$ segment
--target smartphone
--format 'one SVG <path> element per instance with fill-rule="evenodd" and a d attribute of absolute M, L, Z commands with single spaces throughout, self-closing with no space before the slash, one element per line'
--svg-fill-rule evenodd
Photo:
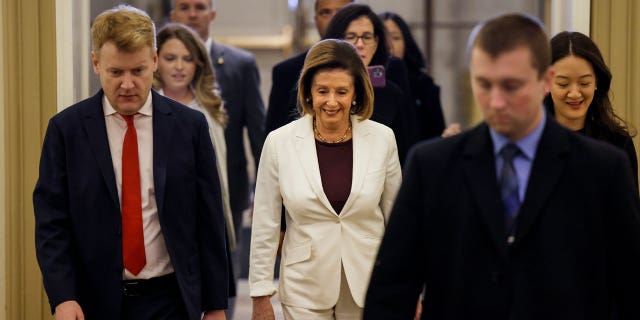
<path fill-rule="evenodd" d="M 371 66 L 367 67 L 371 83 L 374 88 L 378 87 L 378 88 L 387 86 L 386 85 L 386 81 L 385 70 L 384 66 L 380 65 L 373 65 L 375 66 Z"/>

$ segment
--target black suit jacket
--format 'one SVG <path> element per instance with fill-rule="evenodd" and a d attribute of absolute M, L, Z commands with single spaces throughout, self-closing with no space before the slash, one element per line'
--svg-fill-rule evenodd
<path fill-rule="evenodd" d="M 412 104 L 415 108 L 416 118 L 416 141 L 420 141 L 436 137 L 440 137 L 445 128 L 445 124 L 440 97 L 440 87 L 434 83 L 433 79 L 425 72 L 421 70 L 413 70 L 409 72 L 412 95 Z"/>
<path fill-rule="evenodd" d="M 249 197 L 251 189 L 247 168 L 247 158 L 244 147 L 243 128 L 247 128 L 252 154 L 257 168 L 265 136 L 264 126 L 265 110 L 260 91 L 260 78 L 255 59 L 251 53 L 241 49 L 213 42 L 210 53 L 212 61 L 224 104 L 229 116 L 228 124 L 225 130 L 225 136 L 227 148 L 227 165 L 230 202 L 234 217 L 234 222 L 236 230 L 236 236 L 240 234 L 239 229 L 241 225 L 241 214 L 248 207 L 250 202 Z"/>
<path fill-rule="evenodd" d="M 122 306 L 122 262 L 121 211 L 107 134 L 102 102 L 103 91 L 62 111 L 50 120 L 44 141 L 40 165 L 40 173 L 33 196 L 36 225 L 36 252 L 52 311 L 60 302 L 77 299 L 87 319 L 119 319 Z M 223 309 L 227 306 L 228 271 L 225 244 L 224 219 L 214 152 L 204 114 L 183 106 L 152 91 L 153 111 L 153 169 L 155 193 L 160 224 L 169 254 L 190 319 L 200 319 L 201 311 Z"/>
<path fill-rule="evenodd" d="M 408 97 L 398 84 L 393 81 L 388 79 L 385 87 L 374 87 L 374 109 L 371 120 L 381 123 L 389 127 L 393 130 L 396 141 L 400 163 L 403 165 L 409 149 L 415 140 L 413 132 L 415 115 L 408 103 Z"/>
<path fill-rule="evenodd" d="M 611 146 L 579 136 L 561 127 L 552 119 L 548 119 L 533 162 L 525 198 L 521 207 L 514 242 L 507 244 L 491 139 L 485 123 L 467 132 L 447 139 L 427 142 L 418 146 L 411 152 L 404 174 L 404 181 L 397 197 L 372 275 L 364 310 L 364 319 L 412 319 L 417 298 L 424 285 L 423 319 L 608 319 L 615 302 L 621 319 L 640 319 L 640 228 L 639 217 L 640 207 L 628 160 L 622 152 Z"/>
<path fill-rule="evenodd" d="M 300 117 L 299 113 L 296 109 L 297 97 L 297 84 L 308 50 L 302 53 L 281 62 L 275 65 L 272 70 L 272 85 L 269 97 L 265 128 L 267 133 L 272 131 Z"/>

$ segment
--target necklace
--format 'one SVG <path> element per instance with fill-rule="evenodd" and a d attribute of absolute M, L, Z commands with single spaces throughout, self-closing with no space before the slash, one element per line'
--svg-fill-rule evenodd
<path fill-rule="evenodd" d="M 351 130 L 351 123 L 349 120 L 349 124 L 347 129 L 346 130 L 344 135 L 338 139 L 332 141 L 328 141 L 325 137 L 322 136 L 317 128 L 315 116 L 313 119 L 313 126 L 314 132 L 317 137 L 321 142 L 334 144 L 335 143 L 339 143 L 345 141 Z"/>

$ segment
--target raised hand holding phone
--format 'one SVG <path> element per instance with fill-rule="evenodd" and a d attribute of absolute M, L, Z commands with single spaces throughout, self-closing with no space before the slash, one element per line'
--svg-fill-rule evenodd
<path fill-rule="evenodd" d="M 367 67 L 370 79 L 373 87 L 376 88 L 385 87 L 386 85 L 386 79 L 385 70 L 384 66 L 380 65 L 373 65 L 375 66 L 371 66 Z"/>

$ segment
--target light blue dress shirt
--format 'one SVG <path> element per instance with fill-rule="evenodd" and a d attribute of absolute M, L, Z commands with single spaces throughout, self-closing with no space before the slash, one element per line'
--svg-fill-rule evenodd
<path fill-rule="evenodd" d="M 524 203 L 525 196 L 531 169 L 532 164 L 535 157 L 538 145 L 546 123 L 547 116 L 543 106 L 543 115 L 542 119 L 536 128 L 528 135 L 517 141 L 512 141 L 508 138 L 498 133 L 491 128 L 489 129 L 494 148 L 494 156 L 496 168 L 497 181 L 500 181 L 501 169 L 504 161 L 502 157 L 499 153 L 502 148 L 508 143 L 515 143 L 522 152 L 513 159 L 515 169 L 518 179 L 518 190 L 520 203 Z"/>

